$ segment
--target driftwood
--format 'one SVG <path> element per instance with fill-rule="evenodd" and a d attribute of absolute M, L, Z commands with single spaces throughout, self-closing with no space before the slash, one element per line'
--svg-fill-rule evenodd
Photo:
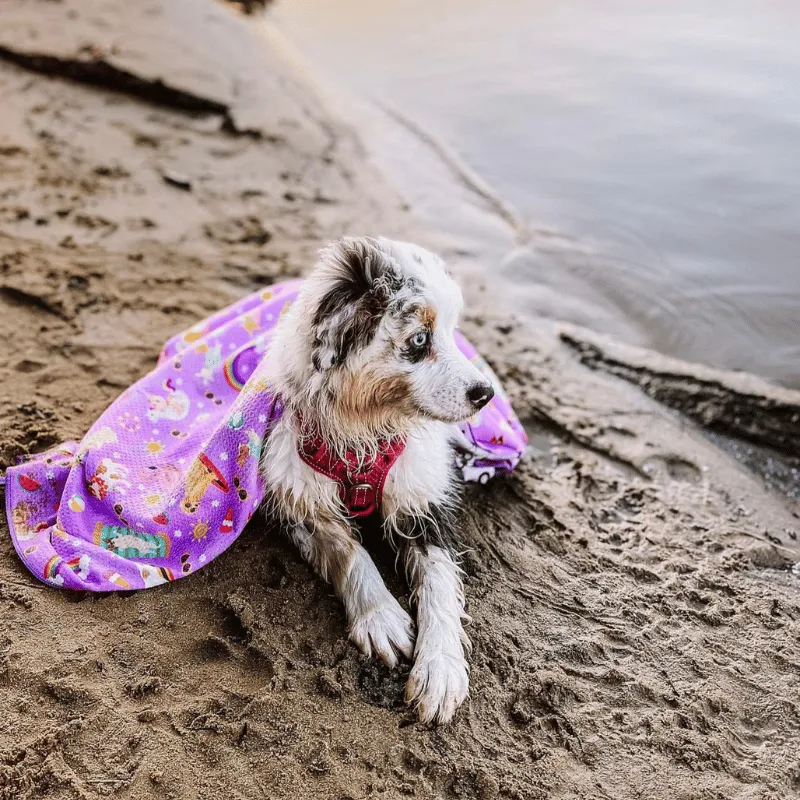
<path fill-rule="evenodd" d="M 593 369 L 607 372 L 637 385 L 653 399 L 684 414 L 709 430 L 744 439 L 758 445 L 766 446 L 792 457 L 800 455 L 800 392 L 775 386 L 753 375 L 729 372 L 686 362 L 620 343 L 588 330 L 571 326 L 561 326 L 559 333 L 562 340 L 572 348 L 583 363 Z"/>

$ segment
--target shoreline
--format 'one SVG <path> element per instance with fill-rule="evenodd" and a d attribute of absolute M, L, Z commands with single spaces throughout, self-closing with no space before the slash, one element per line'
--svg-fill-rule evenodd
<path fill-rule="evenodd" d="M 0 326 L 8 359 L 0 365 L 1 461 L 81 435 L 111 400 L 154 364 L 158 349 L 172 333 L 264 284 L 304 272 L 325 240 L 353 232 L 419 239 L 447 254 L 469 300 L 463 328 L 502 380 L 518 415 L 540 441 L 510 478 L 468 492 L 462 532 L 472 637 L 472 697 L 452 726 L 436 730 L 419 725 L 401 703 L 406 666 L 390 671 L 361 656 L 346 642 L 343 611 L 272 525 L 257 520 L 223 556 L 189 579 L 126 597 L 86 597 L 40 588 L 15 557 L 4 520 L 0 532 L 0 679 L 8 717 L 0 732 L 0 798 L 200 797 L 218 793 L 237 798 L 452 797 L 463 798 L 638 797 L 669 798 L 782 796 L 798 789 L 800 584 L 790 567 L 800 561 L 800 502 L 771 490 L 708 440 L 707 433 L 750 437 L 793 457 L 800 437 L 800 394 L 744 376 L 680 362 L 576 328 L 507 313 L 500 285 L 474 260 L 470 243 L 426 228 L 372 164 L 355 132 L 332 112 L 313 79 L 233 12 L 207 0 L 173 0 L 141 6 L 106 0 L 92 8 L 67 0 L 44 7 L 9 1 L 0 33 L 0 86 L 6 113 L 0 128 Z M 407 590 L 385 552 L 380 563 L 391 590 L 407 602 Z M 189 96 L 215 105 L 200 109 L 173 102 Z M 70 80 L 52 76 L 69 63 Z"/>
<path fill-rule="evenodd" d="M 529 245 L 485 259 L 518 289 L 508 302 L 518 314 L 569 321 L 681 359 L 760 374 L 779 385 L 800 388 L 791 319 L 798 318 L 798 297 L 791 216 L 792 179 L 762 144 L 774 138 L 785 157 L 792 137 L 782 135 L 780 96 L 797 65 L 779 44 L 788 61 L 765 77 L 764 92 L 758 92 L 759 69 L 743 55 L 751 46 L 769 61 L 766 31 L 747 27 L 758 18 L 778 33 L 776 14 L 743 9 L 728 18 L 711 4 L 677 4 L 662 15 L 629 3 L 597 10 L 584 2 L 573 3 L 554 15 L 531 5 L 515 4 L 499 15 L 483 2 L 435 6 L 400 0 L 365 10 L 340 8 L 326 0 L 273 5 L 269 16 L 319 70 L 357 95 L 383 128 L 398 126 L 384 112 L 401 117 L 401 133 L 357 121 L 359 130 L 391 169 L 391 180 L 410 186 L 415 208 L 431 207 L 431 227 L 457 228 L 468 239 L 473 221 L 484 226 L 471 241 L 491 238 L 489 227 L 476 212 L 513 206 Z M 714 31 L 728 24 L 744 51 L 727 38 L 721 45 L 727 64 L 745 80 L 740 93 L 734 80 L 714 80 Z M 605 27 L 641 32 L 620 50 L 595 31 Z M 483 192 L 467 197 L 462 178 L 477 171 L 479 184 L 493 186 L 488 203 Z M 454 176 L 440 180 L 443 164 L 455 165 Z M 752 160 L 736 158 L 737 146 L 754 155 Z M 752 113 L 737 116 L 744 102 Z"/>

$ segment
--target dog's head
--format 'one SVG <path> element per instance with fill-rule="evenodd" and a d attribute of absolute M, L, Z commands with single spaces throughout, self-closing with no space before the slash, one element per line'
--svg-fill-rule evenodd
<path fill-rule="evenodd" d="M 458 350 L 453 337 L 462 304 L 461 293 L 439 257 L 418 246 L 384 239 L 344 238 L 325 249 L 296 302 L 281 323 L 272 352 L 281 382 L 278 390 L 314 410 L 324 423 L 327 412 L 331 423 L 355 428 L 366 426 L 373 430 L 395 430 L 420 417 L 454 423 L 472 416 L 493 397 L 493 388 L 479 370 Z"/>

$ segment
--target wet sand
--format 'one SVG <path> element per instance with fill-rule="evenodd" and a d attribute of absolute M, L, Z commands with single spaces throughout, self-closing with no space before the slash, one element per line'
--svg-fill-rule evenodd
<path fill-rule="evenodd" d="M 391 671 L 364 658 L 346 641 L 342 608 L 271 524 L 256 519 L 228 552 L 189 579 L 140 593 L 104 597 L 63 593 L 40 584 L 20 566 L 3 523 L 0 535 L 0 798 L 388 798 L 784 798 L 800 792 L 800 579 L 790 567 L 800 561 L 800 504 L 790 496 L 800 439 L 800 393 L 773 387 L 757 378 L 688 364 L 622 345 L 580 328 L 509 316 L 487 274 L 458 243 L 423 228 L 368 161 L 356 135 L 303 75 L 241 17 L 206 0 L 139 3 L 67 1 L 60 3 L 6 2 L 0 15 L 0 332 L 5 344 L 0 370 L 0 460 L 81 436 L 110 400 L 154 365 L 160 346 L 170 335 L 255 288 L 307 270 L 319 245 L 343 232 L 412 237 L 443 250 L 463 284 L 470 308 L 463 327 L 496 369 L 536 444 L 515 475 L 469 491 L 462 529 L 473 652 L 471 698 L 450 727 L 420 726 L 401 701 L 407 666 Z M 768 477 L 749 472 L 718 444 L 759 450 L 750 462 Z M 408 597 L 378 542 L 369 539 L 397 596 Z M 787 483 L 770 481 L 765 447 Z"/>

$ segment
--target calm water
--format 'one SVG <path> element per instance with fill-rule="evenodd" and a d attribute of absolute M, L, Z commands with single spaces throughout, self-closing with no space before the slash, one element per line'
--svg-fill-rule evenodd
<path fill-rule="evenodd" d="M 271 16 L 308 60 L 336 82 L 375 105 L 393 108 L 454 152 L 520 213 L 532 235 L 486 252 L 487 266 L 519 284 L 514 300 L 518 311 L 574 320 L 692 360 L 758 372 L 775 381 L 800 387 L 800 2 L 677 0 L 656 3 L 639 0 L 563 0 L 559 3 L 530 0 L 280 0 Z M 412 146 L 384 136 L 383 153 L 397 172 L 411 174 L 432 218 L 446 228 L 480 230 L 469 221 L 491 212 L 474 196 L 475 209 L 464 210 L 464 196 L 422 168 Z M 503 227 L 495 222 L 487 225 L 487 237 Z"/>

